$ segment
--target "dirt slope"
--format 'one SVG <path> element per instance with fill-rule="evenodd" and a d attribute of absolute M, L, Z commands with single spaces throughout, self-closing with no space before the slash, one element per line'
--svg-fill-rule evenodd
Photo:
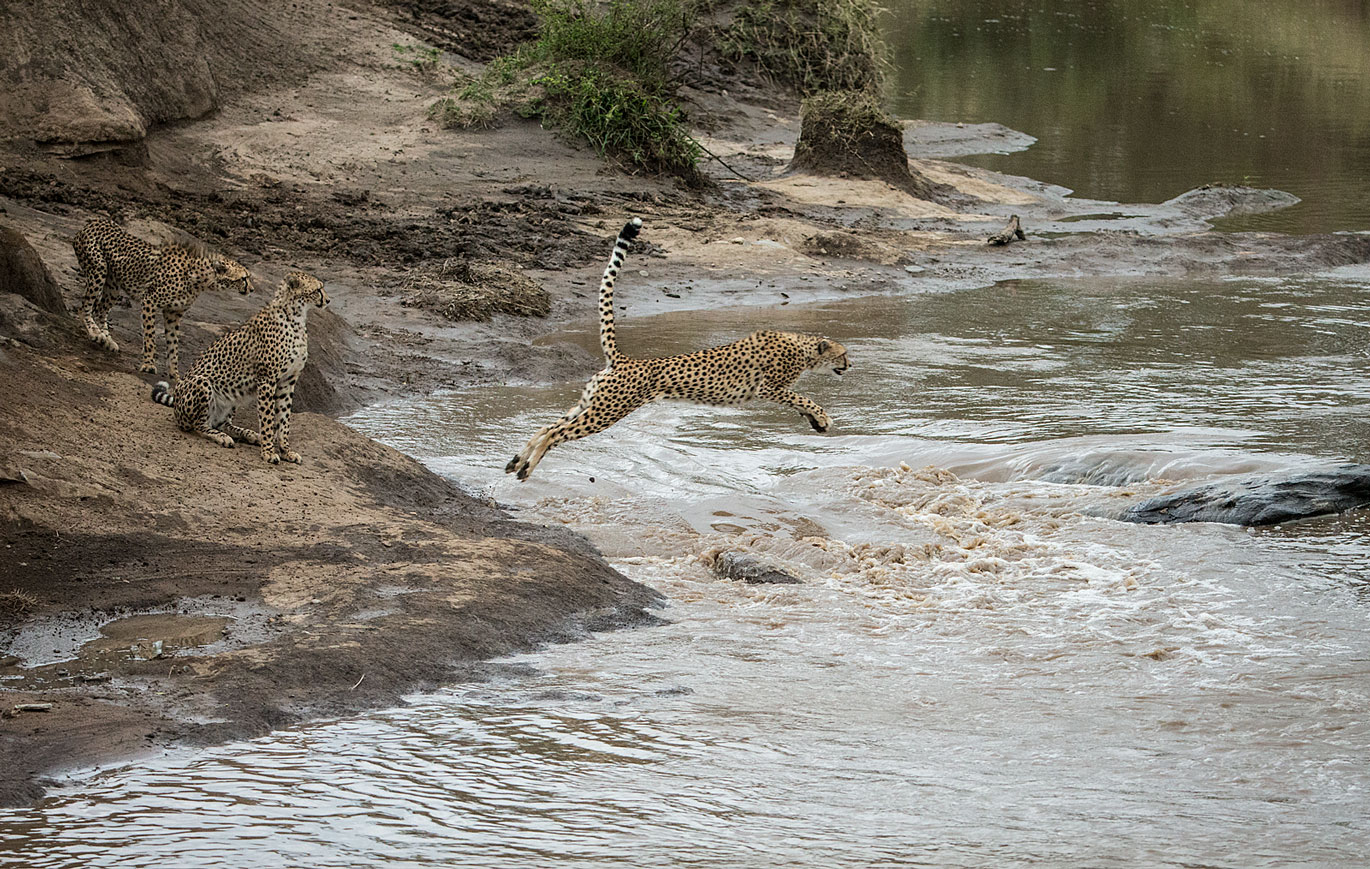
<path fill-rule="evenodd" d="M 592 629 L 650 621 L 643 608 L 656 602 L 656 594 L 621 577 L 578 537 L 511 521 L 500 509 L 472 498 L 410 459 L 315 413 L 296 416 L 291 441 L 306 458 L 303 466 L 269 466 L 250 447 L 228 450 L 177 431 L 167 410 L 149 403 L 146 383 L 82 352 L 46 354 L 7 339 L 0 346 L 0 620 L 12 628 L 9 657 L 0 662 L 5 710 L 29 700 L 54 704 L 50 712 L 26 712 L 0 721 L 0 804 L 33 798 L 43 774 L 174 741 L 213 741 L 259 734 L 307 717 L 341 714 L 401 701 L 402 694 L 457 679 L 472 662 Z"/>

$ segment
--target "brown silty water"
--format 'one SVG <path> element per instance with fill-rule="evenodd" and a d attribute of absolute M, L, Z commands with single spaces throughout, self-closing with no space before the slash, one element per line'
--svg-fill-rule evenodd
<path fill-rule="evenodd" d="M 1175 482 L 1365 458 L 1369 361 L 1364 353 L 1370 273 L 1361 268 L 1290 280 L 1035 282 L 946 294 L 666 315 L 620 324 L 623 349 L 666 353 L 726 341 L 757 323 L 823 332 L 848 345 L 854 366 L 843 379 L 813 371 L 797 384 L 835 417 L 833 432 L 819 436 L 786 408 L 651 405 L 602 434 L 554 450 L 525 485 L 501 473 L 522 438 L 575 400 L 581 383 L 475 390 L 369 409 L 351 421 L 539 521 L 566 523 L 586 533 L 620 569 L 668 594 L 667 626 L 603 636 L 502 663 L 493 685 L 450 689 L 398 710 L 112 772 L 10 820 L 11 850 L 34 866 L 123 865 L 133 857 L 205 865 L 229 853 L 235 866 L 486 865 L 704 865 L 1136 865 L 1204 863 L 1348 865 L 1370 845 L 1366 827 L 1370 545 L 1364 512 L 1255 531 L 1225 525 L 1134 526 L 1102 516 Z M 761 558 L 803 580 L 799 585 L 749 585 L 715 578 L 703 561 L 720 550 Z"/>
<path fill-rule="evenodd" d="M 619 569 L 670 597 L 660 628 L 597 636 L 492 666 L 490 683 L 429 694 L 400 709 L 112 770 L 0 819 L 0 854 L 13 866 L 659 866 L 1359 865 L 1370 848 L 1366 795 L 1370 788 L 1370 522 L 1364 511 L 1259 530 L 1220 525 L 1132 526 L 1106 516 L 1173 484 L 1368 459 L 1370 275 L 1364 267 L 1268 280 L 1023 282 L 958 292 L 781 306 L 778 294 L 749 309 L 625 317 L 619 339 L 625 352 L 665 354 L 735 339 L 758 325 L 824 333 L 848 345 L 854 366 L 843 379 L 815 371 L 797 383 L 836 420 L 825 436 L 782 407 L 650 406 L 601 434 L 554 450 L 525 485 L 502 474 L 503 463 L 530 433 L 575 401 L 583 381 L 459 392 L 369 409 L 350 421 L 534 519 L 584 531 Z M 895 108 L 906 117 L 1005 123 L 1038 139 L 1027 151 L 968 159 L 1104 199 L 1157 202 L 1209 181 L 1278 186 L 1305 199 L 1292 209 L 1223 220 L 1224 228 L 1302 232 L 1369 228 L 1370 23 L 1358 3 L 1250 3 L 921 1 L 894 3 L 887 34 L 896 52 Z M 760 559 L 803 580 L 798 585 L 748 585 L 715 577 L 704 562 L 721 551 Z M 555 337 L 596 350 L 588 325 Z"/>

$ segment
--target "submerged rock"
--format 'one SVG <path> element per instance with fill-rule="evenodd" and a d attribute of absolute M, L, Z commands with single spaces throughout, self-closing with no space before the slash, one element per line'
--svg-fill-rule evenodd
<path fill-rule="evenodd" d="M 799 584 L 801 580 L 785 570 L 751 555 L 739 552 L 727 551 L 713 551 L 706 554 L 703 559 L 718 578 L 740 581 L 749 584 Z"/>
<path fill-rule="evenodd" d="M 1300 198 L 1284 191 L 1225 184 L 1210 184 L 1186 192 L 1169 200 L 1164 204 L 1173 206 L 1193 215 L 1203 217 L 1236 216 L 1269 212 L 1289 207 L 1300 202 Z"/>
<path fill-rule="evenodd" d="M 1216 522 L 1252 526 L 1271 525 L 1309 517 L 1338 513 L 1370 505 L 1370 465 L 1346 464 L 1318 470 L 1297 472 L 1278 476 L 1263 475 L 1242 477 L 1235 480 L 1206 484 L 1161 495 L 1129 507 L 1118 517 L 1124 521 L 1146 524 L 1170 524 L 1184 522 Z"/>

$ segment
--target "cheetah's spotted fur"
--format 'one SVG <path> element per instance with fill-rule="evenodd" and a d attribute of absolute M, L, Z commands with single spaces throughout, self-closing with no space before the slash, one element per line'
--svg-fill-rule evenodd
<path fill-rule="evenodd" d="M 616 344 L 612 289 L 631 241 L 639 234 L 641 219 L 634 219 L 620 232 L 601 283 L 599 312 L 601 345 L 607 365 L 588 382 L 578 403 L 554 422 L 538 431 L 504 469 L 525 481 L 550 448 L 603 430 L 643 405 L 662 399 L 677 399 L 712 405 L 735 406 L 760 398 L 796 408 L 818 432 L 826 431 L 832 421 L 816 402 L 788 388 L 804 371 L 826 365 L 840 376 L 848 367 L 847 351 L 841 344 L 826 338 L 793 332 L 757 331 L 734 343 L 690 353 L 660 358 L 631 358 L 619 353 Z"/>
<path fill-rule="evenodd" d="M 235 440 L 260 445 L 262 458 L 269 463 L 302 462 L 300 455 L 289 448 L 289 423 L 294 389 L 308 356 L 306 320 L 310 304 L 323 309 L 330 301 L 321 282 L 307 273 L 293 272 L 284 279 L 270 302 L 244 324 L 214 341 L 174 389 L 161 381 L 152 389 L 152 400 L 174 408 L 176 422 L 182 430 L 200 435 L 225 447 L 233 447 Z M 258 397 L 260 432 L 234 426 L 232 418 L 240 403 L 252 392 Z"/>
<path fill-rule="evenodd" d="M 119 290 L 129 295 L 141 304 L 143 353 L 139 371 L 155 373 L 155 316 L 162 311 L 169 378 L 178 377 L 179 323 L 184 313 L 202 291 L 218 286 L 233 286 L 246 295 L 254 289 L 248 272 L 240 263 L 187 241 L 157 246 L 133 236 L 108 219 L 98 218 L 89 221 L 74 239 L 73 246 L 84 277 L 86 289 L 82 310 L 82 320 L 90 339 L 114 353 L 119 349 L 109 332 L 108 313 Z"/>

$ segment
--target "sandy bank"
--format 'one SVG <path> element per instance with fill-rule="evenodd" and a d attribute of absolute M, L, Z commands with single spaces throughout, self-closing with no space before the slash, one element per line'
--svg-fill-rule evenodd
<path fill-rule="evenodd" d="M 265 465 L 253 449 L 225 450 L 178 433 L 161 407 L 149 406 L 144 381 L 82 351 L 47 353 L 7 340 L 0 351 L 0 534 L 4 547 L 0 578 L 7 608 L 7 655 L 0 664 L 5 710 L 24 702 L 51 703 L 50 712 L 24 712 L 0 722 L 0 802 L 34 798 L 38 779 L 65 768 L 85 766 L 176 742 L 198 743 L 251 736 L 307 718 L 337 715 L 399 702 L 403 694 L 462 678 L 474 662 L 598 628 L 641 623 L 657 595 L 623 578 L 574 535 L 513 522 L 497 507 L 474 499 L 413 461 L 320 414 L 298 414 L 293 438 L 307 463 L 284 468 Z"/>

